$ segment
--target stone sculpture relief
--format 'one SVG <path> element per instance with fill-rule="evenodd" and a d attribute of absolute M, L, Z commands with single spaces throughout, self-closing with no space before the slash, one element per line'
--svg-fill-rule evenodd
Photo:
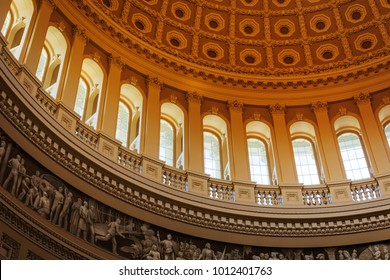
<path fill-rule="evenodd" d="M 334 248 L 290 249 L 254 247 L 205 240 L 191 236 L 175 233 L 129 216 L 109 207 L 73 188 L 51 173 L 18 147 L 0 130 L 0 186 L 25 205 L 27 211 L 35 211 L 43 218 L 55 226 L 76 236 L 83 242 L 87 242 L 102 249 L 110 251 L 121 258 L 131 259 L 162 260 L 241 260 L 245 259 L 260 260 L 325 260 L 329 259 L 346 260 L 355 260 L 360 259 L 371 260 L 390 260 L 390 241 L 380 243 Z"/>

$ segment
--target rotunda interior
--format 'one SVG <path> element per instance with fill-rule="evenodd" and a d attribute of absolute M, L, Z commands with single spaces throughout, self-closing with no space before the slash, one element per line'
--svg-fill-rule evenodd
<path fill-rule="evenodd" d="M 335 259 L 390 259 L 390 0 L 92 0 L 1 0 L 0 5 L 0 259 L 206 259 Z M 201 253 L 204 247 L 213 252 L 206 257 Z"/>

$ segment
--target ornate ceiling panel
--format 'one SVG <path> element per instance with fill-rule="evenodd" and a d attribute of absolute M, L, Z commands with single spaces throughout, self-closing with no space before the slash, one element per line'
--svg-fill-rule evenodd
<path fill-rule="evenodd" d="M 382 0 L 232 0 L 89 0 L 93 3 L 118 24 L 128 30 L 130 37 L 135 35 L 153 47 L 181 59 L 186 63 L 191 62 L 203 68 L 217 69 L 226 73 L 233 73 L 257 75 L 257 78 L 286 75 L 295 76 L 324 73 L 360 66 L 379 58 L 388 57 L 390 42 L 389 32 L 390 26 L 390 0 Z"/>

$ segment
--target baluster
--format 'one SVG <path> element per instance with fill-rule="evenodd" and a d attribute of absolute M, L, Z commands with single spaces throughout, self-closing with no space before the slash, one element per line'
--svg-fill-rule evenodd
<path fill-rule="evenodd" d="M 360 186 L 361 200 L 366 200 L 367 199 L 365 193 L 364 187 L 362 186 Z"/>

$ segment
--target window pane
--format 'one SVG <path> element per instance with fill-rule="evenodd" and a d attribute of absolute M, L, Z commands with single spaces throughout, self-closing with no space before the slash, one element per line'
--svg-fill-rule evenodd
<path fill-rule="evenodd" d="M 389 147 L 390 145 L 390 124 L 386 125 L 385 129 L 385 133 L 388 143 Z"/>
<path fill-rule="evenodd" d="M 207 132 L 204 132 L 204 162 L 205 170 L 204 170 L 206 174 L 210 174 L 211 177 L 216 178 L 221 178 L 221 168 L 220 149 L 220 145 L 219 141 L 217 137 L 211 133 Z"/>
<path fill-rule="evenodd" d="M 367 166 L 367 162 L 365 158 L 363 150 L 358 136 L 352 133 L 345 133 L 338 137 L 338 141 L 340 148 L 341 153 L 346 174 L 348 179 L 355 180 L 359 180 L 369 178 L 370 174 Z"/>
<path fill-rule="evenodd" d="M 43 81 L 43 78 L 47 68 L 48 58 L 48 54 L 45 48 L 43 48 L 39 62 L 36 74 L 36 77 L 41 81 Z"/>
<path fill-rule="evenodd" d="M 75 104 L 74 111 L 82 118 L 83 116 L 86 99 L 87 93 L 87 86 L 83 79 L 80 79 L 77 95 Z"/>
<path fill-rule="evenodd" d="M 267 153 L 265 144 L 261 141 L 257 139 L 252 138 L 247 140 L 248 144 L 248 151 L 250 167 L 251 176 L 251 180 L 259 184 L 268 185 L 270 184 L 268 162 L 267 157 Z"/>
<path fill-rule="evenodd" d="M 2 36 L 6 36 L 7 33 L 11 23 L 11 15 L 9 11 L 5 20 L 5 21 L 1 30 L 1 33 L 4 35 Z"/>
<path fill-rule="evenodd" d="M 320 184 L 319 180 L 317 164 L 315 158 L 312 145 L 310 141 L 303 139 L 297 139 L 292 142 L 296 167 L 298 176 L 299 182 L 307 185 L 311 185 Z"/>
<path fill-rule="evenodd" d="M 128 108 L 121 102 L 120 101 L 119 106 L 116 131 L 116 139 L 117 139 L 122 142 L 123 146 L 127 147 L 128 143 L 128 133 L 129 129 L 130 113 Z"/>
<path fill-rule="evenodd" d="M 171 124 L 164 120 L 160 120 L 160 149 L 159 156 L 160 160 L 164 161 L 167 165 L 173 166 L 174 158 L 174 130 Z"/>

